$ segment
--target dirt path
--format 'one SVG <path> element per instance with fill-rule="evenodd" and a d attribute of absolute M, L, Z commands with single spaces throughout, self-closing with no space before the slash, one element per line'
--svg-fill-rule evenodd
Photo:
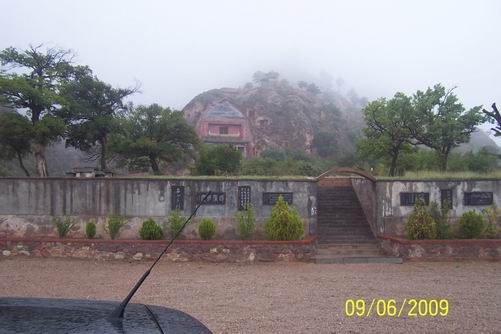
<path fill-rule="evenodd" d="M 188 312 L 203 322 L 215 333 L 332 333 L 403 332 L 412 333 L 435 332 L 501 332 L 501 263 L 408 263 L 401 265 L 321 265 L 298 263 L 276 263 L 251 265 L 176 263 L 161 262 L 135 297 L 135 301 L 172 307 Z M 0 296 L 26 296 L 120 300 L 145 268 L 147 263 L 99 262 L 59 259 L 37 259 L 18 258 L 0 260 Z M 405 298 L 448 299 L 451 308 L 447 317 L 426 318 L 355 317 L 345 317 L 345 299 L 378 298 L 403 300 Z"/>

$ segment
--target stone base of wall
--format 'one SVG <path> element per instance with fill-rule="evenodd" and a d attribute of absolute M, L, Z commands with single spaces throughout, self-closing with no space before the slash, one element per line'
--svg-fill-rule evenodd
<path fill-rule="evenodd" d="M 501 239 L 477 239 L 431 240 L 411 240 L 394 237 L 384 236 L 379 236 L 383 250 L 389 254 L 413 261 L 443 261 L 466 260 L 484 260 L 501 261 Z"/>
<path fill-rule="evenodd" d="M 309 261 L 316 253 L 316 239 L 313 235 L 303 240 L 295 241 L 271 241 L 259 240 L 251 241 L 229 240 L 179 240 L 175 241 L 163 258 L 175 262 L 195 261 L 245 263 L 281 261 Z M 37 239 L 15 238 L 2 238 L 0 242 L 0 259 L 16 256 L 49 257 L 57 257 L 102 260 L 120 260 L 131 261 L 154 260 L 166 245 L 168 241 L 112 240 L 64 239 Z"/>
<path fill-rule="evenodd" d="M 54 225 L 52 221 L 54 217 L 50 216 L 26 215 L 0 215 L 0 239 L 5 238 L 57 238 L 57 233 Z M 94 220 L 96 224 L 96 238 L 105 239 L 109 239 L 109 234 L 104 230 L 107 220 L 106 216 L 83 216 L 69 216 L 60 218 L 69 218 L 74 224 L 68 234 L 68 238 L 79 239 L 85 238 L 85 226 L 90 220 Z M 216 226 L 216 238 L 224 240 L 234 240 L 239 238 L 236 228 L 236 223 L 233 217 L 214 217 L 206 216 L 213 220 Z M 126 217 L 126 224 L 120 231 L 119 238 L 126 240 L 139 239 L 139 231 L 146 217 Z M 201 219 L 207 217 L 193 217 L 190 222 L 183 231 L 181 239 L 198 239 L 198 225 Z M 259 240 L 265 239 L 264 226 L 266 218 L 261 217 L 257 217 L 255 224 L 256 228 L 254 238 Z M 313 218 L 302 218 L 306 234 L 314 234 L 310 227 L 315 224 Z M 169 230 L 166 221 L 167 217 L 158 217 L 150 216 L 167 231 Z"/>

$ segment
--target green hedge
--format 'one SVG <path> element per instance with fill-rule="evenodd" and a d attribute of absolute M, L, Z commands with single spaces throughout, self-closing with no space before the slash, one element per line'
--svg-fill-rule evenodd
<path fill-rule="evenodd" d="M 139 231 L 140 238 L 143 240 L 159 240 L 163 239 L 163 233 L 162 228 L 151 218 L 143 222 L 142 226 Z"/>
<path fill-rule="evenodd" d="M 290 208 L 281 195 L 279 197 L 276 204 L 272 209 L 271 217 L 267 221 L 265 224 L 265 231 L 266 237 L 270 240 L 300 240 L 304 234 L 304 226 L 298 212 L 294 208 Z"/>

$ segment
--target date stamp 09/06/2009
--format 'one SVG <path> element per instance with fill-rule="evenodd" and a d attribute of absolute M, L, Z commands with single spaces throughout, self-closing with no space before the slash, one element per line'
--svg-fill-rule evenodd
<path fill-rule="evenodd" d="M 347 299 L 345 302 L 345 315 L 348 317 L 367 317 L 371 316 L 384 317 L 444 317 L 448 315 L 449 311 L 449 302 L 445 299 L 429 299 L 405 299 L 401 300 L 389 299 L 380 299 L 374 298 L 370 300 L 358 299 Z"/>

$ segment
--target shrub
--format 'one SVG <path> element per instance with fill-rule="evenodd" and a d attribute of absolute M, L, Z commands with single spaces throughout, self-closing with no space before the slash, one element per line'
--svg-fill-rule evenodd
<path fill-rule="evenodd" d="M 63 221 L 60 217 L 57 217 L 53 218 L 53 223 L 55 226 L 59 237 L 61 238 L 65 238 L 74 224 L 69 217 L 65 217 Z"/>
<path fill-rule="evenodd" d="M 255 227 L 255 216 L 253 207 L 251 204 L 247 204 L 245 211 L 240 211 L 235 214 L 235 219 L 237 223 L 238 234 L 242 240 L 248 240 L 253 238 Z"/>
<path fill-rule="evenodd" d="M 428 211 L 426 209 L 422 200 L 417 200 L 415 204 L 414 211 L 409 217 L 407 221 L 405 226 L 405 230 L 407 238 L 412 240 L 421 239 L 432 239 L 436 238 L 436 226 L 435 222 Z"/>
<path fill-rule="evenodd" d="M 452 239 L 452 233 L 450 227 L 448 223 L 448 214 L 450 209 L 446 203 L 440 210 L 436 202 L 432 202 L 430 206 L 430 214 L 436 225 L 436 239 Z"/>
<path fill-rule="evenodd" d="M 497 215 L 498 211 L 496 206 L 491 206 L 493 207 L 483 209 L 482 212 L 483 215 L 485 220 L 485 226 L 483 236 L 486 238 L 495 238 L 497 235 Z"/>
<path fill-rule="evenodd" d="M 92 239 L 95 237 L 96 233 L 96 224 L 95 220 L 90 220 L 86 225 L 85 230 L 86 236 L 88 239 Z"/>
<path fill-rule="evenodd" d="M 201 239 L 205 240 L 209 240 L 213 239 L 216 233 L 216 227 L 214 223 L 211 219 L 207 218 L 204 218 L 200 223 L 198 228 L 199 234 Z"/>
<path fill-rule="evenodd" d="M 267 238 L 271 240 L 298 240 L 304 235 L 304 227 L 297 210 L 291 209 L 285 201 L 280 195 L 276 203 L 272 210 L 271 216 L 265 224 L 265 233 Z"/>
<path fill-rule="evenodd" d="M 114 215 L 109 215 L 107 224 L 105 227 L 106 232 L 109 234 L 111 239 L 113 240 L 117 238 L 119 234 L 121 229 L 125 224 L 126 223 L 123 217 Z"/>
<path fill-rule="evenodd" d="M 178 233 L 182 227 L 185 221 L 185 218 L 181 216 L 181 212 L 177 210 L 172 212 L 169 216 L 168 220 L 170 227 L 170 233 L 171 237 L 175 237 Z"/>
<path fill-rule="evenodd" d="M 460 236 L 467 239 L 478 238 L 482 238 L 485 228 L 485 222 L 482 214 L 472 210 L 471 211 L 465 212 L 460 219 L 459 226 Z"/>
<path fill-rule="evenodd" d="M 140 238 L 143 240 L 161 240 L 163 237 L 163 233 L 162 228 L 151 218 L 143 222 L 142 226 L 139 231 Z"/>

